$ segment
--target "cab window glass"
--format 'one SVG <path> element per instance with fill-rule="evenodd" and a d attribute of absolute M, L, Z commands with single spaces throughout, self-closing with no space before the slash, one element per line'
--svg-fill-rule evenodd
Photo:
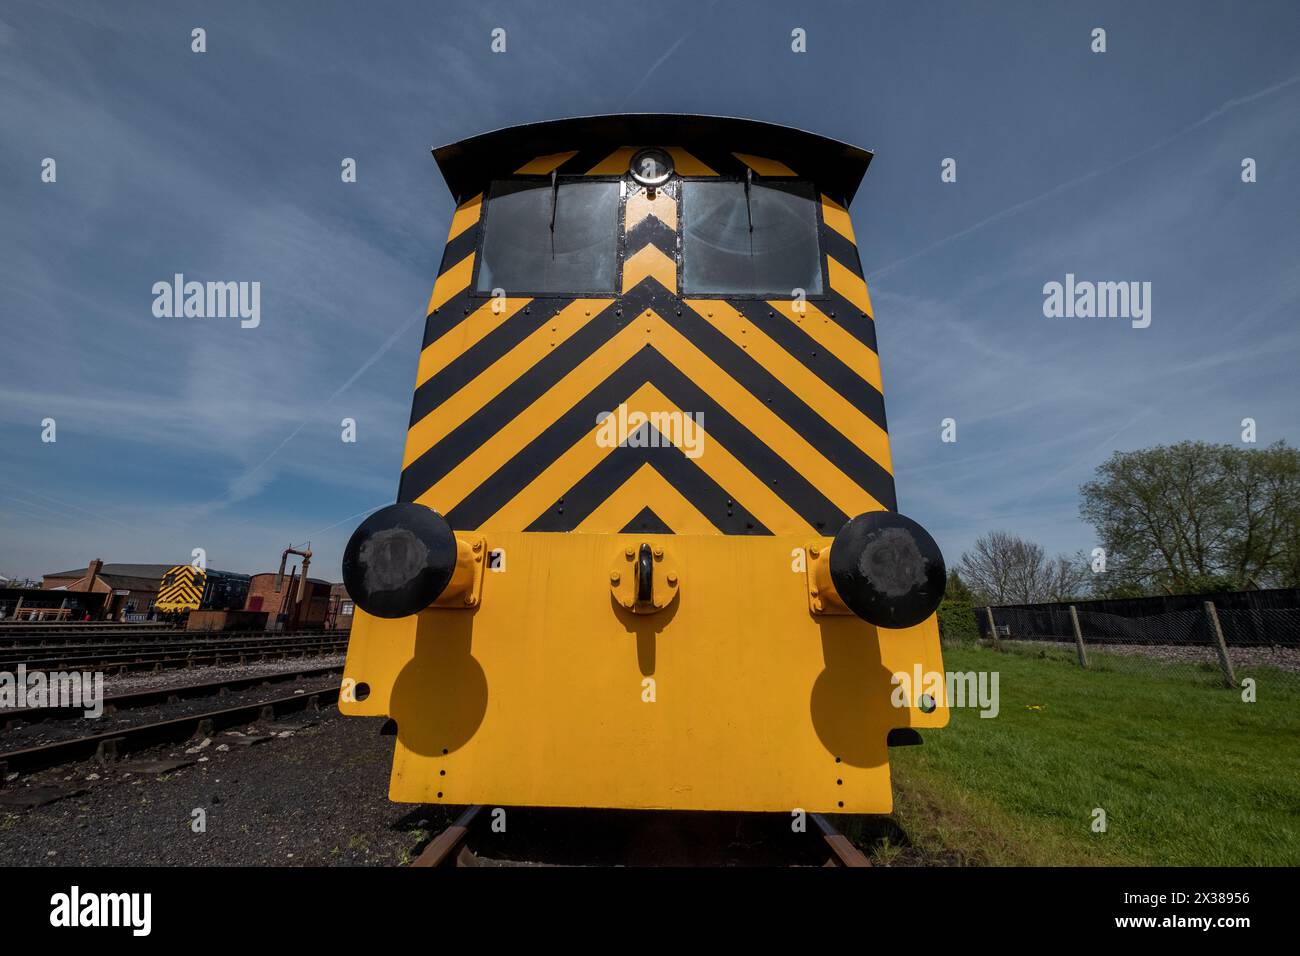
<path fill-rule="evenodd" d="M 509 293 L 613 293 L 615 286 L 618 224 L 619 183 L 602 181 L 560 182 L 554 191 L 549 181 L 501 181 L 493 184 L 488 198 L 477 290 L 486 294 L 499 287 Z"/>
<path fill-rule="evenodd" d="M 683 220 L 682 266 L 684 291 L 689 294 L 723 294 L 792 297 L 794 289 L 803 289 L 806 295 L 821 295 L 823 286 L 816 200 L 810 183 L 755 182 L 750 185 L 747 205 L 744 182 L 716 181 L 683 181 L 682 186 Z"/>

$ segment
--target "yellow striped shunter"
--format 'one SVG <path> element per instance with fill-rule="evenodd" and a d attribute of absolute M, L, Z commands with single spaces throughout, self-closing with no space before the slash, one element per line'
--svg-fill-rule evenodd
<path fill-rule="evenodd" d="M 204 569 L 190 564 L 171 567 L 162 577 L 153 608 L 166 615 L 182 615 L 195 610 L 227 610 L 243 608 L 251 578 L 247 575 L 212 569 Z"/>
<path fill-rule="evenodd" d="M 162 577 L 154 608 L 163 613 L 181 613 L 199 609 L 206 589 L 207 577 L 205 570 L 186 564 L 171 567 Z"/>
<path fill-rule="evenodd" d="M 888 748 L 948 722 L 946 705 L 920 694 L 895 707 L 893 674 L 943 673 L 936 618 L 946 570 L 931 536 L 897 511 L 872 310 L 847 210 L 872 154 L 807 132 L 746 120 L 694 116 L 626 115 L 563 120 L 494 131 L 433 151 L 457 204 L 428 311 L 397 501 L 361 524 L 344 552 L 343 578 L 358 607 L 345 670 L 344 713 L 392 717 L 397 733 L 389 796 L 401 802 L 712 810 L 890 812 Z"/>

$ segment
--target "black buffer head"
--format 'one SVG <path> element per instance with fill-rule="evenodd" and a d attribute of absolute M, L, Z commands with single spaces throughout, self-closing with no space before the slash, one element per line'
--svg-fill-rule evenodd
<path fill-rule="evenodd" d="M 835 537 L 829 556 L 831 579 L 841 599 L 857 616 L 879 627 L 904 628 L 919 624 L 936 611 L 944 594 L 947 573 L 943 558 L 933 538 L 915 521 L 895 512 L 880 511 L 862 514 L 847 522 Z"/>
<path fill-rule="evenodd" d="M 458 552 L 456 539 L 445 519 L 432 509 L 413 503 L 399 503 L 384 507 L 370 516 L 358 527 L 347 544 L 342 561 L 342 574 L 349 596 L 366 612 L 380 618 L 399 618 L 419 612 L 430 605 L 446 588 L 456 568 Z"/>

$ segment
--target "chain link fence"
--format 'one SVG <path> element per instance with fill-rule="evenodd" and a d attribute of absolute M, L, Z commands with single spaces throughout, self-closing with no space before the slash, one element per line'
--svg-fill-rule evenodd
<path fill-rule="evenodd" d="M 1223 607 L 1210 595 L 1140 601 L 1107 602 L 1103 601 L 975 608 L 981 641 L 1004 651 L 1054 658 L 1094 670 L 1124 672 L 1237 687 L 1248 677 L 1259 687 L 1267 684 L 1291 694 L 1300 693 L 1300 596 L 1293 607 L 1277 606 L 1280 601 L 1243 601 L 1239 594 L 1223 599 Z"/>

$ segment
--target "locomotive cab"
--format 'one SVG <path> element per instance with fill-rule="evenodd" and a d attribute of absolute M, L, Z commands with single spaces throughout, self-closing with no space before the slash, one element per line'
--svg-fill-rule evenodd
<path fill-rule="evenodd" d="M 692 116 L 628 115 L 565 120 L 496 131 L 433 151 L 457 204 L 429 307 L 396 503 L 366 518 L 345 549 L 343 576 L 356 605 L 340 706 L 345 714 L 391 717 L 397 728 L 390 797 L 402 802 L 721 810 L 890 812 L 888 746 L 892 730 L 946 725 L 946 702 L 921 695 L 896 707 L 895 674 L 943 673 L 935 614 L 945 582 L 944 561 L 929 534 L 897 511 L 872 310 L 847 211 L 871 153 L 814 134 L 753 121 Z"/>

